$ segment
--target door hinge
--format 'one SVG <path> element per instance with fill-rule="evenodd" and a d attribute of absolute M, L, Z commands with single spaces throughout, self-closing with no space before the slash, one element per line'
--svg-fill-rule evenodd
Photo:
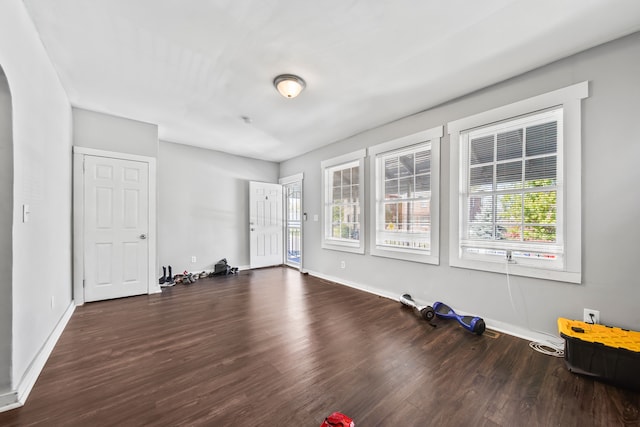
<path fill-rule="evenodd" d="M 85 288 L 85 279 L 83 279 L 82 283 L 82 287 Z"/>

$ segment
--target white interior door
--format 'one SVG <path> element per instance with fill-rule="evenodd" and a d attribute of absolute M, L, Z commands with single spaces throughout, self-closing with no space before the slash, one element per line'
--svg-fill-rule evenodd
<path fill-rule="evenodd" d="M 250 181 L 250 268 L 257 268 L 283 264 L 283 219 L 282 186 L 277 184 Z"/>
<path fill-rule="evenodd" d="M 84 163 L 84 297 L 85 301 L 92 301 L 124 297 L 147 293 L 149 284 L 149 245 L 147 237 L 149 229 L 149 165 L 143 162 L 105 157 L 85 156 Z"/>

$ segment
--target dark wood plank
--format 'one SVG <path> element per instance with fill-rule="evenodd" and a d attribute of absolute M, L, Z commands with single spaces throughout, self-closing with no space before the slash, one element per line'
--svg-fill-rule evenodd
<path fill-rule="evenodd" d="M 532 351 L 527 342 L 504 334 L 494 338 L 467 333 L 454 322 L 438 321 L 435 329 L 396 302 L 301 274 L 285 267 L 245 272 L 235 276 L 201 280 L 192 285 L 167 289 L 161 294 L 94 303 L 78 307 L 58 343 L 24 407 L 0 414 L 0 426 L 48 425 L 63 426 L 139 425 L 242 426 L 275 425 L 319 426 L 326 415 L 339 410 L 354 418 L 357 426 L 520 426 L 640 426 L 640 394 L 569 373 L 562 360 Z"/>

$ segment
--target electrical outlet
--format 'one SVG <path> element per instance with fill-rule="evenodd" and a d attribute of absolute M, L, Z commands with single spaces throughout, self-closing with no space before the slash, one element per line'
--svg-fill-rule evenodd
<path fill-rule="evenodd" d="M 197 260 L 196 256 L 192 256 L 191 258 L 191 262 L 194 263 L 198 262 L 197 261 Z"/>
<path fill-rule="evenodd" d="M 341 269 L 345 269 L 346 267 L 346 263 L 345 261 L 341 261 L 340 265 Z"/>
<path fill-rule="evenodd" d="M 585 308 L 583 318 L 584 316 L 584 322 L 586 323 L 595 324 L 599 324 L 600 322 L 600 311 L 596 310 Z"/>

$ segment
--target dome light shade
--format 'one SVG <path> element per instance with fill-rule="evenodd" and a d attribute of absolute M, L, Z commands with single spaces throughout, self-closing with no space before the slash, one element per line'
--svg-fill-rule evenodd
<path fill-rule="evenodd" d="M 276 77 L 273 82 L 274 85 L 280 94 L 286 98 L 294 98 L 299 95 L 302 90 L 306 87 L 305 81 L 301 78 L 295 75 L 289 74 L 283 74 Z"/>

